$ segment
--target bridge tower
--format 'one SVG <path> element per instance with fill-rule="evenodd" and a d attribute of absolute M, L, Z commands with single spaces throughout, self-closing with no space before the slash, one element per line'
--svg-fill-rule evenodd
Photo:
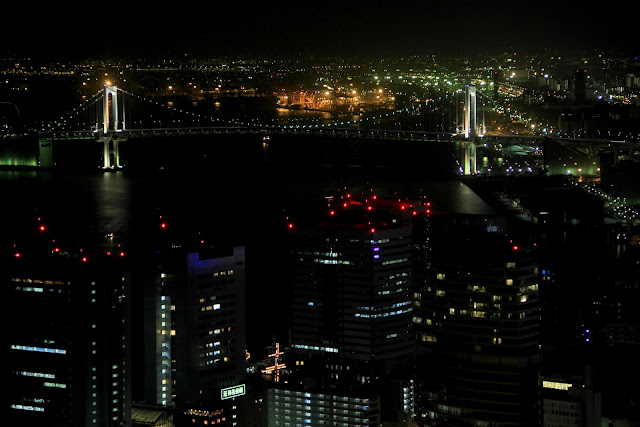
<path fill-rule="evenodd" d="M 102 135 L 98 137 L 98 141 L 103 144 L 103 169 L 109 169 L 120 168 L 119 142 L 127 139 L 121 134 L 124 130 L 124 119 L 120 123 L 119 116 L 118 91 L 117 86 L 113 86 L 106 84 L 105 86 L 103 106 L 103 130 Z M 110 120 L 113 116 L 113 122 Z M 113 109 L 113 114 L 110 113 Z M 122 124 L 121 128 L 118 127 Z M 124 117 L 124 111 L 122 115 Z"/>
<path fill-rule="evenodd" d="M 473 85 L 465 85 L 464 129 L 465 140 L 462 144 L 462 148 L 463 172 L 465 175 L 476 174 L 476 146 L 475 139 L 478 135 L 477 126 L 477 96 L 476 87 Z"/>
<path fill-rule="evenodd" d="M 465 138 L 469 139 L 469 136 L 474 136 L 474 137 L 478 135 L 477 128 L 477 100 L 476 87 L 471 85 L 465 85 L 465 99 L 464 122 L 464 128 Z"/>

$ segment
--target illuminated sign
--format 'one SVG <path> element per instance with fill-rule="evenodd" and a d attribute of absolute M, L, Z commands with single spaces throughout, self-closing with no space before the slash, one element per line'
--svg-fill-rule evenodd
<path fill-rule="evenodd" d="M 232 398 L 243 395 L 246 393 L 245 384 L 235 386 L 222 389 L 221 390 L 221 400 L 229 399 Z"/>

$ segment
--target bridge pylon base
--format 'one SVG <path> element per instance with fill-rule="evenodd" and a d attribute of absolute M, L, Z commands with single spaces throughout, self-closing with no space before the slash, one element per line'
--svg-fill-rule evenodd
<path fill-rule="evenodd" d="M 102 136 L 98 138 L 98 142 L 102 143 L 102 169 L 119 169 L 123 167 L 120 163 L 119 142 L 126 140 L 126 138 L 119 137 L 120 135 L 115 134 L 113 135 L 108 135 Z"/>
<path fill-rule="evenodd" d="M 469 139 L 462 143 L 462 166 L 464 175 L 472 175 L 477 173 L 476 152 L 476 143 L 473 139 Z"/>

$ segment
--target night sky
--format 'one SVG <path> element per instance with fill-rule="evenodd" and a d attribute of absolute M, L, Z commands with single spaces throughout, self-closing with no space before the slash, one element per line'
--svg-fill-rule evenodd
<path fill-rule="evenodd" d="M 557 48 L 599 48 L 634 49 L 633 10 L 624 10 L 625 4 L 616 4 L 616 9 L 608 12 L 600 2 L 554 1 L 387 1 L 311 2 L 301 0 L 269 2 L 172 2 L 165 6 L 159 3 L 86 4 L 82 6 L 63 6 L 55 2 L 36 7 L 27 2 L 11 6 L 0 27 L 3 54 L 9 52 L 19 56 L 50 57 L 70 57 L 172 55 L 296 56 L 302 54 L 314 56 L 366 56 L 383 57 L 412 54 L 447 53 L 473 54 L 479 51 L 502 51 L 514 49 Z"/>

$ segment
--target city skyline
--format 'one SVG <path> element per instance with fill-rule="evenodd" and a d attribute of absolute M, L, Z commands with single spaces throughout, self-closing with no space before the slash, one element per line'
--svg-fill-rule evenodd
<path fill-rule="evenodd" d="M 627 46 L 629 25 L 615 26 L 611 17 L 578 3 L 382 4 L 313 5 L 301 4 L 137 6 L 109 10 L 93 4 L 78 13 L 48 5 L 3 26 L 5 44 L 0 47 L 0 187 L 3 195 L 0 280 L 9 290 L 10 320 L 16 320 L 8 340 L 9 415 L 54 426 L 71 424 L 130 425 L 152 416 L 162 426 L 211 425 L 274 427 L 299 425 L 400 426 L 608 425 L 638 422 L 640 253 L 640 63 L 638 56 L 609 52 Z M 574 54 L 555 53 L 569 47 Z"/>

